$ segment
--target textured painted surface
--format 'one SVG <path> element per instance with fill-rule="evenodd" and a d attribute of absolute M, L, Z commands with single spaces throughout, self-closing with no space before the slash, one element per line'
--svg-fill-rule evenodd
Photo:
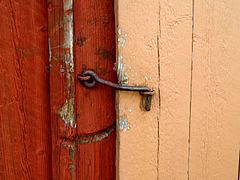
<path fill-rule="evenodd" d="M 78 82 L 76 82 L 76 99 L 77 129 L 76 127 L 77 133 L 76 142 L 85 144 L 77 144 L 76 153 L 76 178 L 80 180 L 94 180 L 98 179 L 107 180 L 111 180 L 115 179 L 115 135 L 116 137 L 115 128 L 116 117 L 115 112 L 115 92 L 113 89 L 97 84 L 94 88 L 90 89 L 84 87 Z M 75 69 L 76 73 L 82 73 L 85 69 L 90 69 L 94 71 L 102 78 L 112 81 L 116 81 L 116 73 L 114 70 L 115 54 L 115 35 L 114 4 L 113 0 L 103 0 L 99 1 L 93 0 L 78 0 L 74 2 L 74 23 L 75 41 L 74 45 L 75 63 Z M 86 140 L 85 138 L 85 134 L 90 134 Z M 92 141 L 95 143 L 84 143 Z M 94 135 L 97 131 L 98 133 Z"/>
<path fill-rule="evenodd" d="M 123 79 L 123 75 L 127 75 L 128 79 L 128 85 L 145 85 L 155 89 L 156 90 L 156 94 L 153 99 L 153 106 L 150 112 L 142 111 L 140 107 L 141 99 L 140 93 L 132 92 L 119 92 L 117 97 L 119 102 L 118 108 L 118 149 L 117 156 L 119 160 L 118 163 L 118 172 L 117 179 L 122 179 L 126 180 L 130 179 L 135 180 L 156 179 L 158 175 L 158 115 L 159 111 L 158 96 L 158 84 L 159 80 L 158 73 L 158 53 L 157 42 L 159 30 L 159 4 L 158 0 L 149 1 L 137 0 L 132 1 L 126 0 L 117 1 L 118 23 L 118 49 L 118 69 L 119 71 L 118 76 L 120 83 Z"/>
<path fill-rule="evenodd" d="M 239 8 L 240 2 L 237 0 L 221 0 L 217 1 L 195 1 L 194 8 L 193 54 L 192 95 L 192 101 L 190 145 L 190 179 L 199 180 L 201 179 L 210 180 L 214 179 L 223 180 L 229 179 L 230 180 L 238 179 L 239 164 L 240 136 L 240 70 L 240 52 L 239 48 L 240 42 L 240 13 Z"/>
<path fill-rule="evenodd" d="M 170 0 L 160 0 L 160 24 L 159 47 L 159 51 L 160 57 L 159 61 L 160 67 L 160 81 L 159 85 L 160 93 L 160 100 L 159 129 L 159 176 L 160 179 L 171 179 L 186 180 L 188 177 L 188 145 L 189 133 L 190 95 L 191 73 L 192 36 L 192 0 L 178 1 Z"/>
<path fill-rule="evenodd" d="M 0 179 L 4 180 L 21 179 L 25 180 L 40 179 L 51 179 L 51 145 L 50 122 L 49 87 L 48 55 L 47 24 L 47 2 L 39 0 L 28 0 L 24 1 L 18 0 L 12 0 L 8 1 L 0 1 L 0 30 L 1 34 L 0 39 L 0 127 Z"/>
<path fill-rule="evenodd" d="M 0 9 L 4 12 L 1 16 L 0 61 L 1 72 L 0 117 L 0 179 L 85 179 L 115 179 L 115 128 L 116 119 L 115 110 L 115 91 L 109 88 L 98 86 L 92 90 L 82 87 L 79 82 L 74 82 L 76 71 L 80 73 L 87 68 L 93 69 L 102 77 L 116 82 L 114 67 L 115 57 L 115 37 L 114 2 L 106 0 L 101 2 L 89 1 L 77 1 L 73 7 L 73 0 L 49 0 L 45 3 L 38 1 L 28 1 L 24 3 L 17 1 L 0 2 Z M 75 13 L 75 22 L 73 27 L 73 9 Z M 74 60 L 74 49 L 77 57 Z M 77 97 L 75 92 L 76 87 Z"/>
<path fill-rule="evenodd" d="M 189 0 L 185 1 L 159 0 L 149 2 L 141 0 L 133 1 L 125 0 L 117 1 L 118 27 L 124 34 L 124 40 L 118 32 L 118 49 L 118 64 L 124 65 L 124 72 L 128 77 L 128 85 L 147 85 L 154 88 L 157 92 L 153 101 L 153 109 L 149 112 L 142 112 L 139 108 L 140 97 L 136 94 L 121 92 L 118 95 L 118 146 L 117 156 L 119 160 L 117 177 L 122 180 L 129 179 L 188 179 L 192 180 L 201 179 L 215 179 L 224 180 L 237 179 L 239 171 L 240 125 L 240 97 L 239 93 L 240 87 L 239 73 L 240 65 L 240 53 L 239 48 L 240 42 L 239 31 L 240 27 L 239 14 L 239 1 L 235 0 L 225 1 L 227 0 L 213 1 L 208 0 L 200 1 Z M 118 72 L 119 81 L 124 77 Z M 120 71 L 122 66 L 119 66 Z"/>
<path fill-rule="evenodd" d="M 52 145 L 52 169 L 53 179 L 76 179 L 75 168 L 75 161 L 76 157 L 75 152 L 76 151 L 75 144 L 66 140 L 68 138 L 75 136 L 75 130 L 76 126 L 75 122 L 74 101 L 75 90 L 74 77 L 73 48 L 73 0 L 67 0 L 59 1 L 57 0 L 48 0 L 48 26 L 49 46 L 50 78 L 50 91 L 51 113 L 51 123 Z"/>

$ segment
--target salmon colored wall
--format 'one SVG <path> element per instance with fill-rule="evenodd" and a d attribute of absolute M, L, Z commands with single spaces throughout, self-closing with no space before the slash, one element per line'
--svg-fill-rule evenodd
<path fill-rule="evenodd" d="M 122 180 L 135 179 L 164 179 L 217 180 L 230 180 L 238 178 L 239 164 L 240 136 L 240 60 L 240 52 L 239 48 L 240 42 L 240 21 L 239 0 L 222 0 L 216 1 L 206 0 L 202 1 L 190 0 L 183 1 L 163 0 L 152 0 L 151 2 L 142 0 L 122 0 L 116 2 L 118 49 L 118 79 L 122 84 L 135 85 L 146 85 L 155 89 L 156 93 L 154 97 L 151 112 L 144 112 L 139 108 L 141 96 L 137 93 L 119 92 L 117 97 L 118 125 L 118 179 Z"/>

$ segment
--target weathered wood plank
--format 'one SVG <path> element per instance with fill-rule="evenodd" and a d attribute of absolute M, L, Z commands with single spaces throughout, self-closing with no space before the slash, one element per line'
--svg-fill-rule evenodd
<path fill-rule="evenodd" d="M 52 167 L 53 179 L 75 179 L 75 147 L 74 143 L 67 140 L 65 140 L 75 135 L 75 130 L 76 126 L 75 119 L 74 100 L 75 94 L 74 73 L 73 50 L 73 0 L 65 0 L 61 1 L 57 0 L 48 0 L 48 29 L 49 41 L 48 39 L 49 47 L 50 75 L 50 91 L 51 113 L 52 150 Z"/>
<path fill-rule="evenodd" d="M 160 98 L 159 131 L 159 179 L 187 179 L 188 175 L 188 149 L 189 131 L 190 97 L 191 71 L 192 39 L 192 0 L 181 1 L 167 0 L 160 0 L 160 36 L 159 40 L 160 68 L 160 81 L 159 85 L 160 93 Z"/>
<path fill-rule="evenodd" d="M 82 180 L 93 180 L 98 179 L 109 180 L 115 179 L 115 139 L 116 141 L 115 128 L 116 117 L 115 110 L 115 90 L 98 84 L 94 88 L 90 89 L 82 86 L 79 82 L 76 82 L 76 92 L 77 136 L 98 132 L 112 126 L 115 132 L 109 134 L 107 129 L 104 134 L 108 134 L 104 139 L 98 142 L 91 143 L 91 138 L 86 138 L 86 144 L 80 144 L 76 141 L 77 162 L 76 171 L 77 179 Z M 79 0 L 74 2 L 74 20 L 75 40 L 74 49 L 75 51 L 76 73 L 82 73 L 83 70 L 90 69 L 96 72 L 99 76 L 112 82 L 116 81 L 116 73 L 113 69 L 115 60 L 115 29 L 114 6 L 114 0 L 103 0 L 99 1 L 93 0 Z M 102 134 L 97 134 L 96 139 L 101 138 Z"/>
<path fill-rule="evenodd" d="M 118 171 L 117 178 L 122 180 L 125 179 L 136 179 L 140 180 L 151 179 L 157 179 L 158 175 L 158 153 L 159 149 L 158 142 L 158 124 L 159 102 L 158 85 L 159 81 L 158 62 L 158 50 L 157 46 L 159 26 L 159 4 L 158 0 L 148 1 L 136 0 L 132 1 L 126 0 L 120 0 L 117 2 L 118 22 L 118 77 L 119 83 L 133 85 L 145 85 L 155 89 L 156 93 L 153 100 L 152 110 L 148 112 L 140 109 L 141 97 L 139 93 L 119 92 L 118 97 L 118 143 Z"/>
<path fill-rule="evenodd" d="M 190 179 L 198 180 L 199 179 L 210 180 L 214 179 L 223 180 L 238 179 L 238 170 L 240 142 L 240 81 L 239 77 L 240 63 L 239 59 L 240 55 L 239 47 L 240 43 L 240 36 L 239 32 L 240 26 L 240 15 L 239 6 L 240 4 L 238 0 L 224 0 L 214 1 L 204 0 L 202 1 L 195 1 L 194 10 L 194 35 L 193 58 L 192 104 L 191 129 L 190 147 L 191 151 L 190 156 Z"/>
<path fill-rule="evenodd" d="M 18 0 L 12 1 L 0 1 L 0 30 L 1 34 L 0 39 L 0 127 L 0 178 L 5 180 L 10 179 L 51 179 L 51 144 L 50 123 L 49 86 L 48 56 L 47 35 L 47 5 L 45 1 L 37 0 L 28 0 L 24 1 Z"/>

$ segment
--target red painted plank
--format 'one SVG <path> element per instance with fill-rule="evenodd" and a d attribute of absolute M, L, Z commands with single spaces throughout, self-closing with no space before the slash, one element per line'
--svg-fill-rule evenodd
<path fill-rule="evenodd" d="M 85 69 L 92 69 L 101 77 L 112 81 L 116 80 L 115 73 L 113 69 L 115 60 L 115 33 L 114 10 L 114 0 L 100 0 L 102 1 L 90 0 L 86 1 L 82 0 L 74 1 L 75 46 L 74 50 L 75 56 L 75 69 L 76 73 L 82 72 Z M 77 135 L 80 135 L 97 132 L 110 126 L 115 123 L 115 106 L 114 101 L 115 99 L 114 90 L 110 88 L 98 85 L 92 89 L 88 89 L 80 85 L 80 83 L 76 82 L 76 102 L 77 126 Z M 81 144 L 76 145 L 77 162 L 76 163 L 76 173 L 77 179 L 88 180 L 102 179 L 106 180 L 111 179 L 115 179 L 115 133 L 113 133 L 101 141 L 93 143 Z"/>
<path fill-rule="evenodd" d="M 93 69 L 101 76 L 113 81 L 115 80 L 115 73 L 113 70 L 113 65 L 115 61 L 114 14 L 113 5 L 113 1 L 103 1 L 99 2 L 89 1 L 74 1 L 74 23 L 75 39 L 73 39 L 72 14 L 72 10 L 73 4 L 71 0 L 57 1 L 59 0 L 49 0 L 48 5 L 48 20 L 49 24 L 48 28 L 49 32 L 50 78 L 52 134 L 52 145 L 53 179 L 115 179 L 115 132 L 108 134 L 104 132 L 100 136 L 96 136 L 95 141 L 105 137 L 101 142 L 89 143 L 89 136 L 84 141 L 82 136 L 107 128 L 115 123 L 114 90 L 105 87 L 97 86 L 97 88 L 92 90 L 88 90 L 81 86 L 78 82 L 73 82 L 77 74 L 85 68 L 89 68 Z M 70 40 L 75 40 L 74 49 L 75 67 L 71 66 L 73 62 L 72 41 Z M 88 144 L 81 144 L 83 141 Z"/>
<path fill-rule="evenodd" d="M 0 179 L 51 179 L 51 141 L 50 126 L 49 85 L 47 31 L 47 13 L 45 1 L 39 0 L 10 0 L 8 1 L 0 1 L 0 30 L 1 34 L 0 39 L 0 130 Z"/>
<path fill-rule="evenodd" d="M 73 32 L 72 18 L 73 14 L 72 9 L 73 4 L 71 0 L 65 0 L 61 1 L 57 0 L 48 0 L 48 24 L 49 46 L 50 75 L 50 91 L 51 113 L 52 151 L 52 167 L 53 179 L 59 180 L 60 179 L 75 179 L 75 147 L 74 143 L 67 141 L 68 138 L 74 136 L 75 130 L 74 95 L 74 71 L 72 46 Z"/>

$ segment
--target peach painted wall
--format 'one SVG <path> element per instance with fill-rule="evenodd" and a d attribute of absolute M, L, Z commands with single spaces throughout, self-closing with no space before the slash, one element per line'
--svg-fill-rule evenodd
<path fill-rule="evenodd" d="M 149 113 L 143 111 L 139 108 L 141 96 L 137 93 L 119 92 L 117 97 L 118 125 L 118 159 L 117 164 L 119 180 L 144 180 L 148 179 L 179 180 L 234 180 L 238 179 L 240 140 L 240 9 L 240 1 L 236 0 L 186 0 L 182 1 L 166 0 L 117 0 L 116 5 L 116 10 L 118 42 L 118 79 L 122 84 L 135 85 L 146 85 L 154 89 L 156 93 L 153 99 L 152 109 Z"/>

